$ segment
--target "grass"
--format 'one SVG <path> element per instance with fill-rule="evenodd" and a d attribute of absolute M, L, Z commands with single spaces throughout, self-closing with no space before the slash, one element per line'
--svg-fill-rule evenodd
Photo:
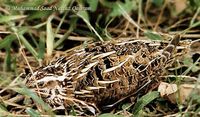
<path fill-rule="evenodd" d="M 84 45 L 91 42 L 128 38 L 140 38 L 147 37 L 153 40 L 162 40 L 169 41 L 167 39 L 175 34 L 181 34 L 182 38 L 196 40 L 200 38 L 199 32 L 200 22 L 200 4 L 200 0 L 191 0 L 183 1 L 184 7 L 177 9 L 178 5 L 177 0 L 173 3 L 167 0 L 148 0 L 144 1 L 140 0 L 101 0 L 97 1 L 89 0 L 59 0 L 61 1 L 51 0 L 46 1 L 40 0 L 19 0 L 15 1 L 9 0 L 5 1 L 1 1 L 0 10 L 0 114 L 4 116 L 10 115 L 11 116 L 23 116 L 28 115 L 33 116 L 50 115 L 54 116 L 54 114 L 50 108 L 41 98 L 23 85 L 25 75 L 20 73 L 32 72 L 40 66 L 47 64 L 55 56 L 63 54 L 63 50 L 68 50 L 79 45 Z M 159 92 L 152 92 L 140 98 L 136 104 L 128 103 L 123 104 L 117 109 L 115 113 L 101 113 L 103 117 L 128 115 L 149 116 L 167 115 L 166 116 L 174 115 L 189 116 L 194 115 L 198 116 L 200 112 L 198 95 L 194 93 L 186 104 L 173 104 L 173 106 L 166 100 L 156 95 Z M 177 60 L 176 66 L 174 66 L 170 72 L 176 76 L 183 75 L 190 77 L 191 76 L 199 80 L 199 53 L 194 57 L 188 57 L 188 60 Z M 176 77 L 171 78 L 167 82 L 181 84 L 188 83 Z"/>

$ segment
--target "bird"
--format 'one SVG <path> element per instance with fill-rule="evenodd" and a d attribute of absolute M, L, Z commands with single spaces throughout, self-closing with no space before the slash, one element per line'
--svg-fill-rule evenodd
<path fill-rule="evenodd" d="M 159 77 L 164 73 L 165 68 L 171 65 L 176 57 L 177 56 L 185 53 L 185 49 L 179 47 L 180 52 L 177 48 L 180 44 L 180 36 L 176 36 L 170 41 L 158 41 L 142 39 L 127 40 L 98 42 L 86 45 L 85 47 L 81 47 L 73 49 L 69 51 L 63 56 L 51 61 L 48 65 L 38 68 L 34 73 L 27 76 L 26 79 L 26 86 L 33 90 L 35 92 L 48 104 L 55 110 L 63 109 L 68 110 L 72 107 L 76 110 L 81 113 L 86 111 L 95 114 L 99 113 L 103 107 L 109 107 L 113 106 L 122 100 L 126 98 L 143 92 L 145 93 L 149 85 L 159 83 L 160 80 L 163 80 Z"/>

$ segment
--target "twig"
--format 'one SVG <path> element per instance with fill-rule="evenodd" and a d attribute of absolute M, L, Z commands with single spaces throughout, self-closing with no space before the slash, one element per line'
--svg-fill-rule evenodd
<path fill-rule="evenodd" d="M 25 54 L 24 53 L 26 52 L 24 52 L 22 44 L 17 33 L 14 34 L 17 36 L 20 46 L 20 50 L 19 48 L 20 52 L 25 60 L 32 74 L 33 74 L 33 71 L 29 63 Z"/>
<path fill-rule="evenodd" d="M 160 21 L 162 17 L 165 7 L 166 8 L 168 1 L 169 0 L 165 0 L 164 4 L 158 17 L 158 19 L 155 25 L 154 30 L 155 31 L 156 31 L 158 26 L 160 23 Z"/>
<path fill-rule="evenodd" d="M 135 22 L 123 8 L 120 4 L 117 5 L 120 7 L 122 11 L 122 15 L 132 24 L 137 28 L 144 32 L 144 30 Z"/>

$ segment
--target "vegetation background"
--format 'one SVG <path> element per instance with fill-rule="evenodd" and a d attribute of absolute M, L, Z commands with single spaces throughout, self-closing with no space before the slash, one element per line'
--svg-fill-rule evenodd
<path fill-rule="evenodd" d="M 24 74 L 31 72 L 40 66 L 47 64 L 52 59 L 65 53 L 65 51 L 77 46 L 83 46 L 96 41 L 104 41 L 122 39 L 136 38 L 138 39 L 146 37 L 153 40 L 167 40 L 175 34 L 181 34 L 183 39 L 187 39 L 196 40 L 200 38 L 200 0 L 58 0 L 0 0 L 0 115 L 9 116 L 20 116 L 29 115 L 34 117 L 49 114 L 54 115 L 49 107 L 38 97 L 23 85 L 23 80 Z M 184 104 L 172 104 L 168 101 L 161 98 L 155 92 L 146 95 L 138 101 L 135 107 L 131 108 L 130 103 L 122 104 L 116 113 L 112 113 L 100 115 L 101 116 L 111 116 L 138 115 L 149 116 L 182 116 L 196 116 L 200 115 L 200 97 L 198 93 L 192 95 L 190 100 Z M 183 64 L 177 68 L 178 74 L 199 79 L 200 75 L 199 74 L 199 55 L 197 52 L 193 57 L 189 57 L 182 61 Z M 183 83 L 183 81 L 176 77 L 172 79 L 168 79 L 168 81 L 177 84 Z M 34 100 L 34 102 L 41 106 L 37 108 L 32 108 L 30 104 L 30 98 Z M 69 113 L 72 115 L 76 115 L 73 110 Z M 29 97 L 27 100 L 20 101 L 25 97 Z"/>

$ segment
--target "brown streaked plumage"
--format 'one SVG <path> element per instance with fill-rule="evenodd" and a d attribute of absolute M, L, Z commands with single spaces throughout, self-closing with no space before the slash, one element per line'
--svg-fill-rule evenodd
<path fill-rule="evenodd" d="M 34 74 L 28 77 L 26 85 L 42 96 L 45 101 L 55 109 L 61 108 L 66 109 L 72 106 L 82 111 L 88 110 L 95 114 L 98 110 L 99 106 L 104 106 L 112 104 L 117 101 L 129 95 L 134 93 L 148 82 L 150 81 L 154 83 L 160 80 L 160 76 L 163 74 L 163 70 L 173 62 L 174 57 L 181 53 L 176 53 L 175 49 L 177 44 L 176 39 L 172 39 L 171 43 L 154 41 L 146 40 L 131 40 L 124 42 L 116 42 L 112 41 L 104 42 L 99 42 L 88 45 L 86 48 L 82 48 L 71 50 L 65 54 L 66 56 L 61 57 L 56 60 L 52 61 L 48 66 L 40 68 L 34 72 Z M 181 51 L 182 54 L 185 51 Z"/>

